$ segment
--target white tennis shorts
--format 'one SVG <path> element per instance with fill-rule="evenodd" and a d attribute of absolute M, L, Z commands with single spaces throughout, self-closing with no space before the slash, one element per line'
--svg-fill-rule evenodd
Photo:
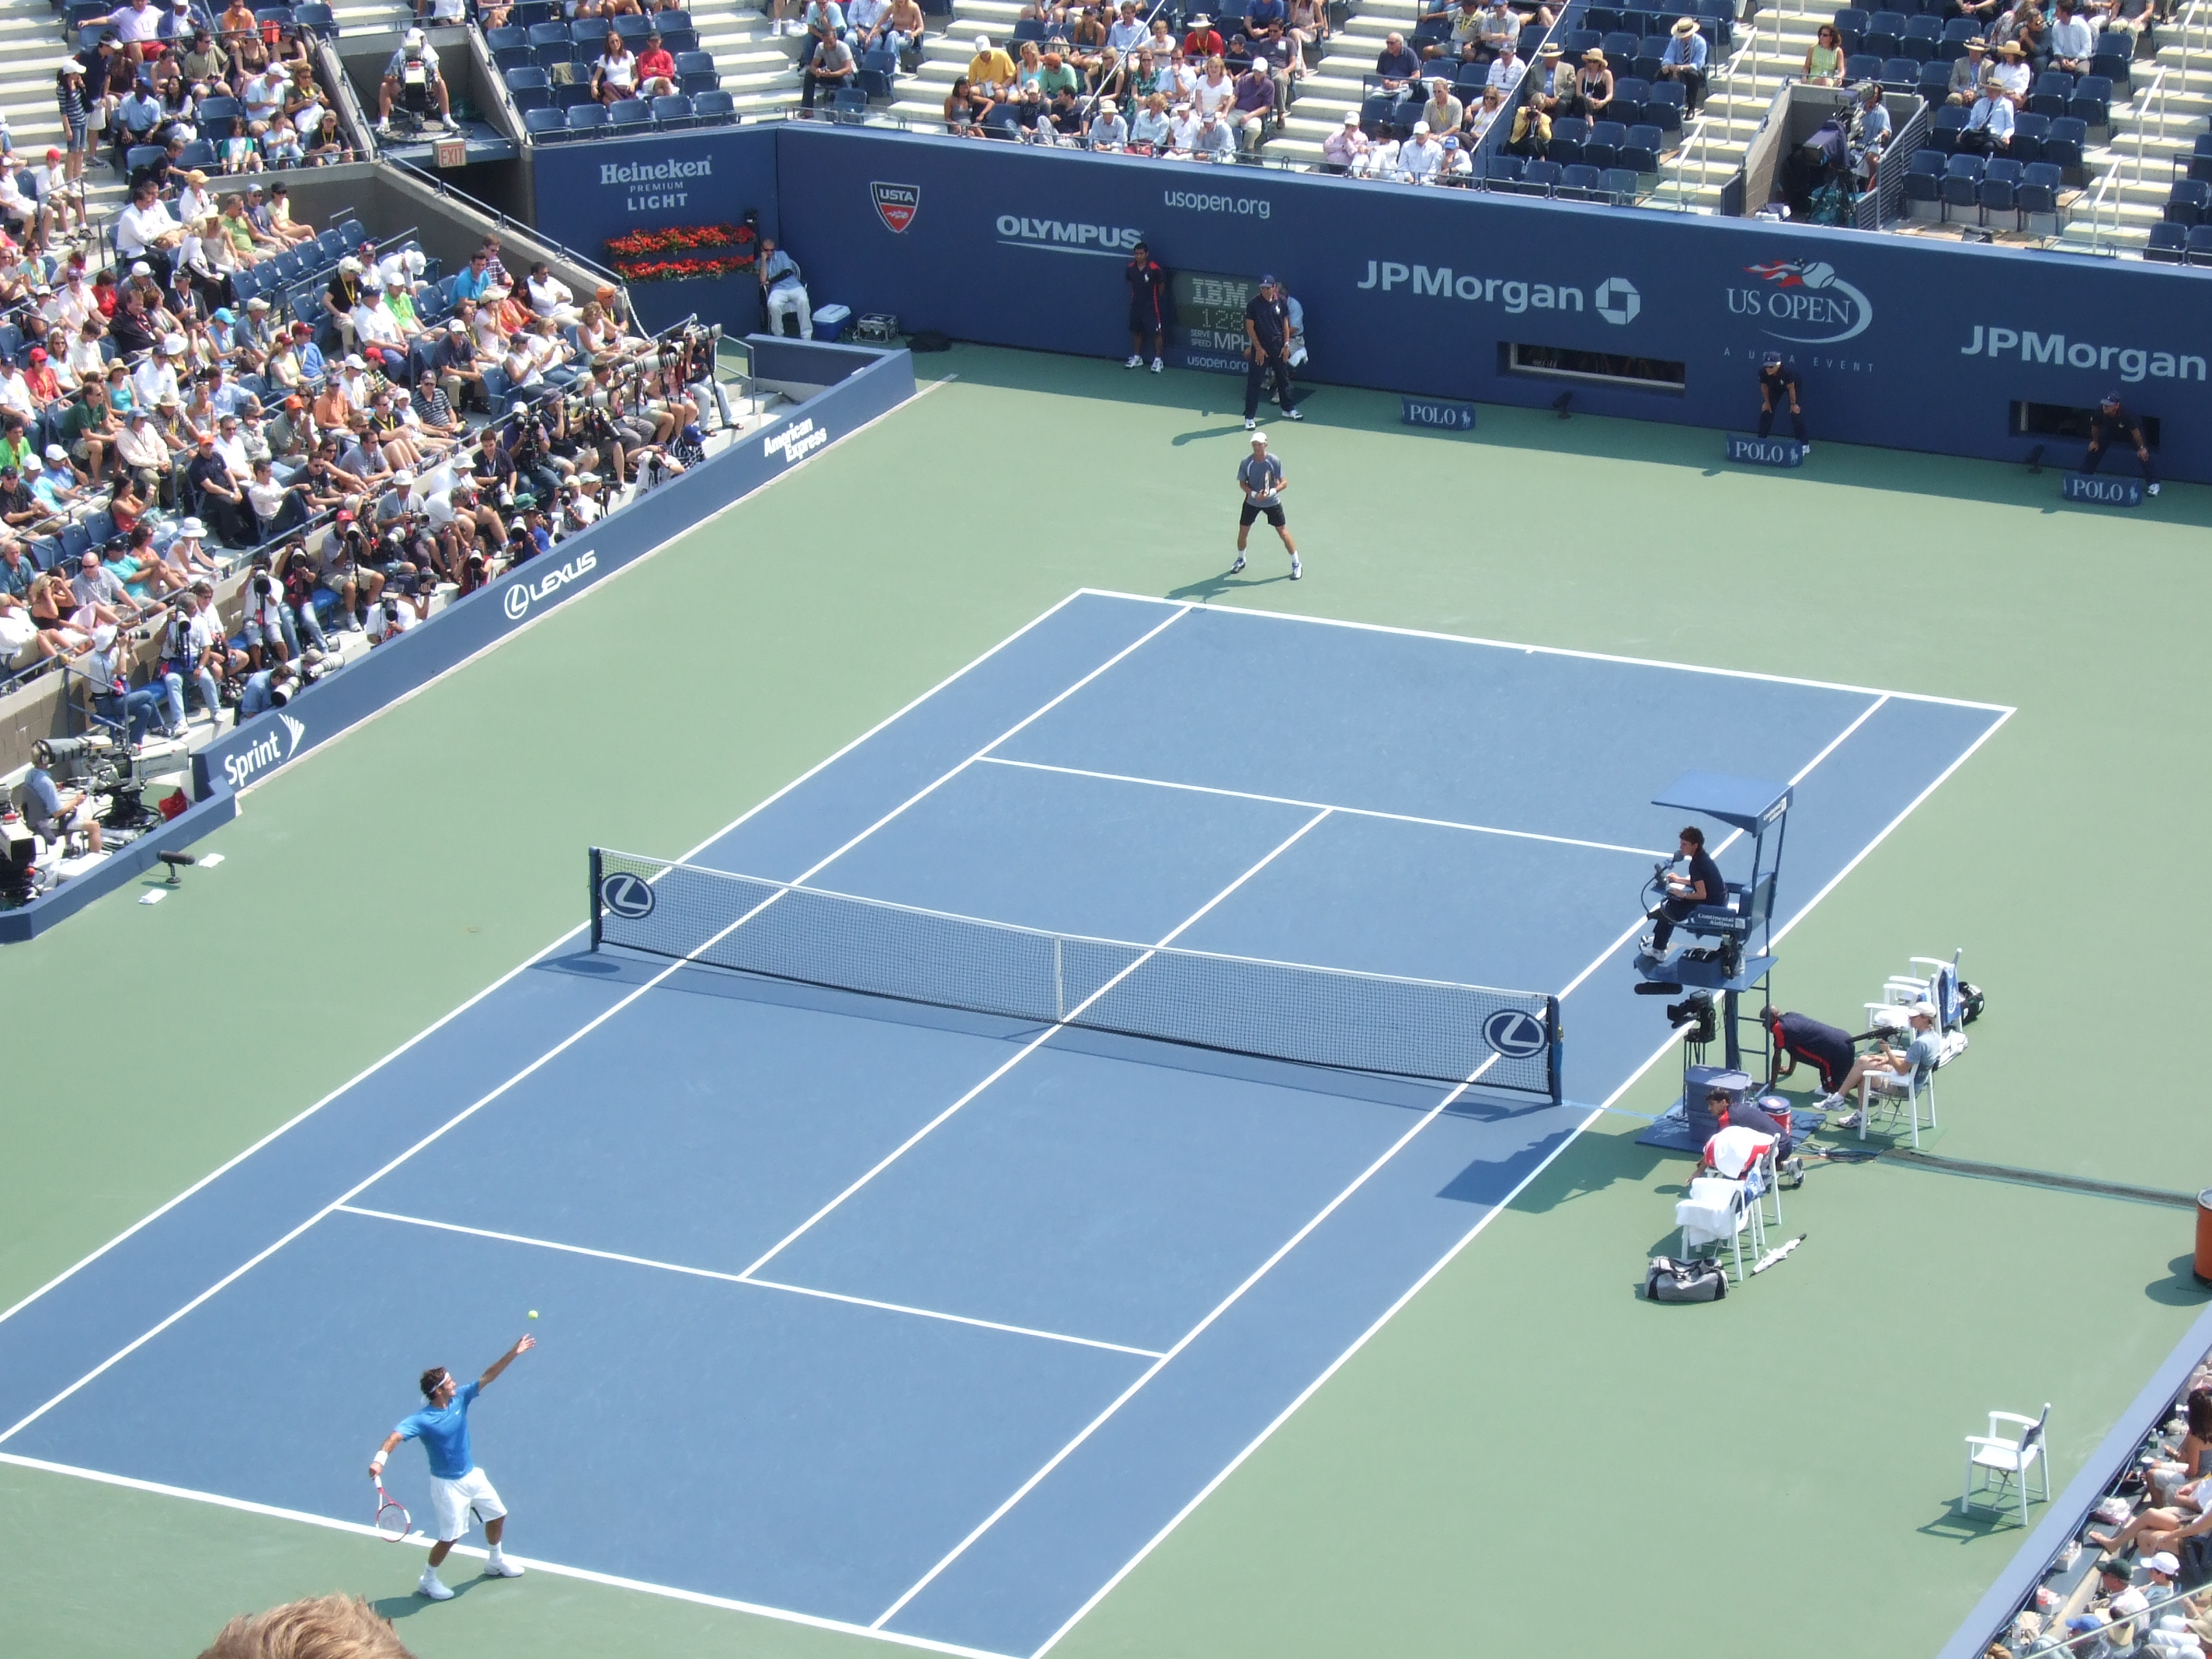
<path fill-rule="evenodd" d="M 487 1522 L 507 1513 L 483 1469 L 477 1467 L 456 1481 L 431 1477 L 432 1505 L 439 1540 L 450 1543 L 459 1540 L 470 1531 L 471 1509 Z"/>

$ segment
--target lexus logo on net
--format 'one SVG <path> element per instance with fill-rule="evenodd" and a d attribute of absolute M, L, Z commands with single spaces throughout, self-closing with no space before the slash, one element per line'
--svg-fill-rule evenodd
<path fill-rule="evenodd" d="M 893 234 L 902 234 L 909 228 L 918 213 L 920 192 L 918 185 L 901 183 L 877 181 L 870 185 L 871 196 L 880 220 Z"/>

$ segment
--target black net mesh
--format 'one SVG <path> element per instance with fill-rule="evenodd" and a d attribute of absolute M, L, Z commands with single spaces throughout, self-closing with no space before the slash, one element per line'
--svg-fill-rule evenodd
<path fill-rule="evenodd" d="M 1300 1063 L 1558 1097 L 1556 1000 L 1540 994 L 1400 978 L 1043 932 L 609 851 L 594 851 L 594 941 L 745 973 L 1043 1024 L 1057 1024 Z"/>

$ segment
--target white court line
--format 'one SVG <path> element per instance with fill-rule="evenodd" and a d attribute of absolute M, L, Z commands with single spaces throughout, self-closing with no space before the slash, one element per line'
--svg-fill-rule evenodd
<path fill-rule="evenodd" d="M 989 756 L 985 756 L 986 763 L 1091 779 L 1329 811 L 1337 815 L 1353 816 L 1648 857 L 1664 857 L 1664 854 L 1654 849 L 1623 846 L 1595 841 L 1458 822 L 1237 790 Z"/>
<path fill-rule="evenodd" d="M 589 929 L 586 922 L 578 924 L 441 1018 L 267 1133 L 0 1314 L 1 1323 L 39 1299 L 368 1079 L 529 969 Z M 1070 595 L 783 786 L 683 854 L 678 862 L 688 862 L 759 813 L 881 732 L 1082 597 L 1079 591 Z"/>
<path fill-rule="evenodd" d="M 1494 1052 L 1474 1074 L 1446 1095 L 1277 1249 L 1017 1489 L 870 1625 L 878 1630 L 947 1569 L 1121 1408 L 1176 1357 L 1241 1299 L 1247 1291 L 1383 1167 L 1424 1128 L 1457 1100 L 1499 1058 Z"/>
<path fill-rule="evenodd" d="M 1078 593 L 1158 605 L 1170 604 L 1206 610 L 1212 613 L 1266 620 L 1301 623 L 1519 652 L 1764 682 L 1899 699 L 2010 714 L 2017 711 L 2010 706 L 1762 672 L 1508 641 L 1291 612 L 1259 610 L 1201 601 L 1185 601 L 1108 589 L 1084 587 Z"/>
<path fill-rule="evenodd" d="M 1131 962 L 1056 1023 L 1049 1026 L 844 1189 L 744 1270 L 749 1278 L 848 1200 L 912 1148 L 1042 1045 L 1152 957 L 1150 951 Z M 1154 951 L 1168 945 L 1329 816 L 1323 809 L 1154 945 Z"/>
<path fill-rule="evenodd" d="M 1042 1657 L 1141 1563 L 1430 1283 L 1473 1243 L 1475 1238 L 1599 1118 L 1606 1115 L 1658 1061 L 1678 1047 L 1673 1033 L 1553 1149 L 1499 1203 L 1490 1210 L 1386 1310 L 1037 1648 L 1029 1659 Z M 1831 892 L 1838 882 L 1897 828 L 2004 722 L 2002 716 L 1868 844 L 1867 848 L 1775 932 L 1778 939 L 1786 934 Z M 1802 781 L 1890 698 L 1884 694 L 1791 778 L 1791 786 Z M 1644 925 L 1640 920 L 1559 994 L 1562 1001 Z"/>
<path fill-rule="evenodd" d="M 574 1567 L 509 1551 L 514 1559 L 531 1570 L 562 1577 L 898 1644 L 902 1647 L 971 1659 L 1010 1659 L 1013 1656 L 922 1638 L 877 1631 L 846 1621 Z M 344 1522 L 319 1515 L 0 1451 L 0 1463 L 40 1473 L 71 1476 L 100 1484 L 167 1498 L 187 1500 L 249 1515 L 293 1522 L 364 1538 L 384 1538 L 373 1525 Z M 457 1543 L 453 1554 L 480 1559 L 489 1554 L 483 1547 Z M 403 1541 L 403 1547 L 426 1547 L 431 1540 L 418 1532 Z"/>
<path fill-rule="evenodd" d="M 463 1235 L 700 1278 L 1048 1340 L 1112 1351 L 1146 1358 L 1158 1358 L 1158 1352 L 1107 1341 L 775 1281 L 750 1279 L 744 1275 L 386 1211 L 345 1204 L 336 1206 L 338 1213 Z"/>
<path fill-rule="evenodd" d="M 2 1444 L 313 1226 L 337 1206 L 349 1202 L 694 961 L 763 907 L 757 906 L 721 929 L 685 957 L 674 961 L 509 1078 L 236 1268 L 0 1434 Z M 1172 624 L 1185 611 L 1177 611 L 981 750 L 936 780 L 798 877 L 793 885 L 807 879 L 985 753 Z"/>

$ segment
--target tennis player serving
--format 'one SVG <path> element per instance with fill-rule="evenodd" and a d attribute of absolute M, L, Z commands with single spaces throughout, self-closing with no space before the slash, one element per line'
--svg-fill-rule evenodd
<path fill-rule="evenodd" d="M 487 1369 L 477 1381 L 458 1385 L 445 1367 L 434 1367 L 422 1374 L 419 1385 L 428 1403 L 426 1408 L 406 1418 L 387 1436 L 368 1468 L 379 1484 L 386 1459 L 404 1440 L 420 1438 L 428 1455 L 437 1536 L 416 1591 L 434 1601 L 451 1599 L 455 1592 L 439 1578 L 437 1569 L 469 1527 L 471 1509 L 483 1518 L 489 1550 L 485 1575 L 507 1577 L 521 1577 L 525 1569 L 504 1558 L 501 1547 L 506 1510 L 485 1472 L 475 1464 L 471 1449 L 467 1415 L 471 1404 L 517 1357 L 536 1346 L 536 1338 L 526 1334 Z"/>
<path fill-rule="evenodd" d="M 1290 556 L 1290 576 L 1294 581 L 1303 575 L 1297 549 L 1287 527 L 1279 496 L 1288 484 L 1280 462 L 1268 453 L 1267 434 L 1255 432 L 1250 436 L 1251 455 L 1237 467 L 1237 483 L 1243 497 L 1237 541 L 1237 558 L 1229 573 L 1232 575 L 1244 569 L 1247 542 L 1253 522 L 1263 514 L 1279 536 Z"/>

